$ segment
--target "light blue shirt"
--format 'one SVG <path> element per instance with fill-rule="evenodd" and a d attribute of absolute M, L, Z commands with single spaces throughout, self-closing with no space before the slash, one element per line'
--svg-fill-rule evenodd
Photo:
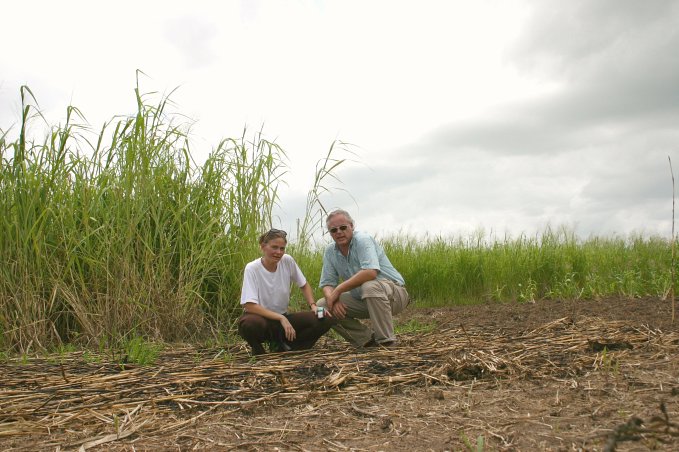
<path fill-rule="evenodd" d="M 320 281 L 320 287 L 329 286 L 336 287 L 342 280 L 346 280 L 361 270 L 368 269 L 377 270 L 377 279 L 391 280 L 401 285 L 405 285 L 404 279 L 391 263 L 385 253 L 381 245 L 370 235 L 361 231 L 354 231 L 352 239 L 349 245 L 349 252 L 347 256 L 342 255 L 338 246 L 333 243 L 326 248 L 323 258 L 323 266 Z M 360 286 L 350 291 L 352 296 L 357 299 L 361 299 L 361 290 Z"/>

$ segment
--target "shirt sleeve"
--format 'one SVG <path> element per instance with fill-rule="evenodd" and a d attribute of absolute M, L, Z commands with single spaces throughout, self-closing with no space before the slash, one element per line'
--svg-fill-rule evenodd
<path fill-rule="evenodd" d="M 243 305 L 248 302 L 252 302 L 258 304 L 260 302 L 258 293 L 257 286 L 256 276 L 254 271 L 249 265 L 245 267 L 242 290 L 241 295 L 241 299 L 240 304 Z"/>
<path fill-rule="evenodd" d="M 287 255 L 289 258 L 290 273 L 290 277 L 291 281 L 295 283 L 300 288 L 304 286 L 307 282 L 306 278 L 298 265 L 292 256 Z"/>
<path fill-rule="evenodd" d="M 380 271 L 380 267 L 378 254 L 375 242 L 369 237 L 361 237 L 356 247 L 357 255 L 360 267 L 362 270 L 369 269 Z"/>
<path fill-rule="evenodd" d="M 334 250 L 330 247 L 328 247 L 325 252 L 323 258 L 323 262 L 320 281 L 318 286 L 321 288 L 326 286 L 330 286 L 335 287 L 339 284 L 339 276 L 338 272 L 333 263 L 331 258 L 331 254 Z"/>

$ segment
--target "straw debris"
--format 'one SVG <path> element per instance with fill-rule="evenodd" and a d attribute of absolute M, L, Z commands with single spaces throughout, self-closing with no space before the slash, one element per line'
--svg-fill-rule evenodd
<path fill-rule="evenodd" d="M 81 352 L 63 356 L 4 361 L 0 367 L 0 444 L 19 449 L 30 442 L 32 448 L 64 447 L 84 450 L 98 446 L 142 437 L 171 436 L 178 443 L 190 440 L 192 429 L 201 418 L 219 413 L 221 425 L 228 425 L 228 417 L 264 410 L 274 414 L 277 407 L 297 407 L 299 417 L 315 416 L 325 404 L 340 404 L 368 423 L 366 427 L 384 431 L 398 430 L 397 416 L 360 403 L 373 393 L 393 394 L 412 386 L 431 387 L 429 401 L 445 403 L 445 388 L 469 387 L 467 411 L 474 407 L 473 392 L 483 387 L 495 387 L 502 381 L 543 379 L 564 382 L 592 372 L 616 372 L 615 363 L 633 365 L 634 351 L 643 350 L 645 360 L 662 360 L 679 351 L 679 334 L 621 321 L 564 317 L 519 334 L 448 325 L 426 334 L 403 335 L 399 347 L 357 351 L 331 339 L 309 351 L 267 355 L 256 361 L 250 359 L 242 344 L 228 350 L 232 360 L 219 359 L 220 351 L 177 348 L 163 352 L 154 366 L 121 365 L 113 362 L 89 363 L 83 361 Z M 611 446 L 631 436 L 663 430 L 665 436 L 677 436 L 677 427 L 664 410 L 664 416 L 654 420 L 658 427 L 642 429 L 638 424 L 625 426 L 610 435 Z M 277 447 L 285 444 L 284 437 L 299 429 L 297 425 L 285 432 L 261 430 L 268 435 L 258 446 Z M 248 448 L 254 444 L 250 439 L 228 443 L 230 447 Z M 341 441 L 323 439 L 328 447 L 342 449 Z M 202 437 L 203 444 L 217 445 L 226 443 Z M 561 404 L 558 390 L 553 404 Z M 491 430 L 494 436 L 504 438 L 499 431 Z"/>

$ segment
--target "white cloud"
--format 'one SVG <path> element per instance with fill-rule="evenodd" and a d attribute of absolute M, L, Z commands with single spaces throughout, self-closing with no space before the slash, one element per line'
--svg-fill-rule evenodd
<path fill-rule="evenodd" d="M 643 231 L 668 234 L 668 154 L 678 163 L 679 61 L 673 56 L 679 44 L 679 8 L 676 2 L 589 1 L 331 1 L 119 2 L 103 5 L 82 1 L 55 2 L 28 0 L 4 4 L 5 21 L 0 31 L 4 57 L 0 64 L 0 128 L 18 122 L 18 86 L 29 84 L 47 117 L 58 123 L 69 103 L 79 107 L 96 128 L 114 115 L 134 112 L 135 70 L 142 69 L 141 90 L 173 93 L 178 112 L 196 120 L 192 148 L 199 163 L 223 137 L 239 137 L 245 125 L 252 134 L 263 125 L 265 134 L 283 146 L 290 158 L 289 186 L 283 193 L 281 222 L 292 225 L 302 213 L 314 166 L 336 138 L 358 145 L 360 161 L 339 173 L 355 201 L 338 191 L 326 202 L 347 207 L 363 227 L 380 233 L 463 233 L 479 229 L 530 233 L 548 224 L 574 224 L 582 234 Z"/>

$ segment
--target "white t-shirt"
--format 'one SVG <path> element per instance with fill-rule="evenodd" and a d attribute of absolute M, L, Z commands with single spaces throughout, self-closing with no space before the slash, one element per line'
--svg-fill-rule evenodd
<path fill-rule="evenodd" d="M 301 270 L 291 256 L 284 254 L 279 262 L 275 272 L 269 272 L 264 266 L 260 258 L 248 263 L 245 268 L 240 304 L 243 305 L 248 302 L 253 302 L 279 314 L 287 313 L 290 297 L 291 281 L 299 287 L 304 286 L 307 282 Z"/>

